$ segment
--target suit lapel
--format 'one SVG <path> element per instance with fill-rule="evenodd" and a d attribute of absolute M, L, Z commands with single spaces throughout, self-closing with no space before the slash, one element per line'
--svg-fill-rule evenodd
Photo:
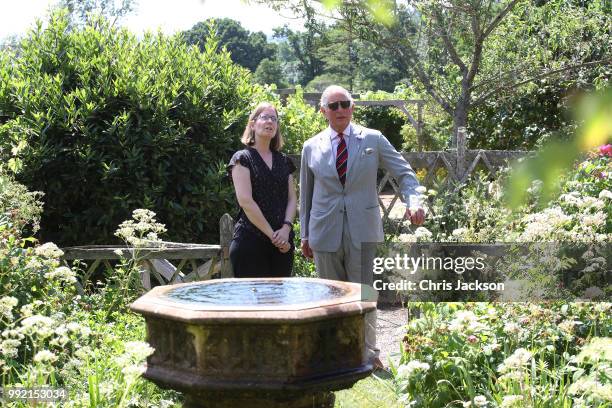
<path fill-rule="evenodd" d="M 348 148 L 347 178 L 347 183 L 352 179 L 351 175 L 353 166 L 357 160 L 361 153 L 362 145 L 363 145 L 362 140 L 364 136 L 361 128 L 351 124 L 351 139 Z"/>
<path fill-rule="evenodd" d="M 321 134 L 321 138 L 320 145 L 322 150 L 321 154 L 324 161 L 330 169 L 330 171 L 334 174 L 336 179 L 340 182 L 337 172 L 335 160 L 336 160 L 332 147 L 332 144 L 329 129 Z"/>

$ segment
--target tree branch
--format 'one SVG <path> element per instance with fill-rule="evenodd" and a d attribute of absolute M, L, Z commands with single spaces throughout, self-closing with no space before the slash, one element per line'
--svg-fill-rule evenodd
<path fill-rule="evenodd" d="M 510 11 L 511 11 L 519 0 L 512 0 L 493 20 L 489 26 L 483 31 L 483 40 L 491 34 L 491 32 L 495 29 L 508 13 Z"/>
<path fill-rule="evenodd" d="M 510 90 L 534 81 L 540 79 L 554 75 L 562 72 L 569 71 L 580 68 L 589 66 L 598 65 L 608 64 L 612 63 L 612 59 L 605 59 L 603 60 L 593 61 L 576 65 L 568 66 L 557 69 L 536 75 L 532 77 L 513 84 L 507 85 L 502 85 L 494 89 L 480 97 L 472 103 L 472 106 L 476 106 L 481 104 L 485 102 L 488 98 L 502 90 Z"/>
<path fill-rule="evenodd" d="M 379 38 L 376 43 L 396 53 L 400 56 L 400 60 L 404 62 L 411 62 L 410 66 L 414 71 L 431 97 L 448 113 L 452 115 L 453 111 L 450 102 L 440 95 L 433 84 L 428 74 L 424 71 L 419 62 L 418 54 L 410 44 L 406 44 L 401 48 L 397 47 L 402 41 L 397 38 L 387 38 L 385 39 Z"/>
<path fill-rule="evenodd" d="M 447 31 L 444 27 L 445 23 L 444 19 L 439 10 L 435 10 L 433 14 L 438 27 L 437 34 L 441 37 L 446 48 L 452 61 L 458 66 L 464 76 L 467 71 L 467 67 L 461 59 L 456 50 L 450 39 Z"/>
<path fill-rule="evenodd" d="M 508 81 L 515 77 L 520 73 L 524 73 L 527 72 L 527 68 L 529 64 L 523 64 L 521 65 L 515 65 L 516 69 L 494 76 L 490 76 L 481 80 L 476 84 L 472 86 L 471 91 L 474 91 L 481 88 L 485 87 L 503 80 L 504 81 Z"/>

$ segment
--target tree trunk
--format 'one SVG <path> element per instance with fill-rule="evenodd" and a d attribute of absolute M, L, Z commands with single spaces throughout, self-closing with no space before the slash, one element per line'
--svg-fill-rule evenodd
<path fill-rule="evenodd" d="M 453 129 L 451 142 L 450 147 L 455 149 L 457 146 L 457 135 L 460 127 L 467 127 L 467 118 L 469 106 L 465 99 L 461 98 L 457 101 L 457 104 L 453 114 Z"/>

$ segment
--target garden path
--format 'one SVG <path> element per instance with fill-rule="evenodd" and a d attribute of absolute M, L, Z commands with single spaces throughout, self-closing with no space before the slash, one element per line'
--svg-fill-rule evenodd
<path fill-rule="evenodd" d="M 405 331 L 404 327 L 408 322 L 408 313 L 407 309 L 400 306 L 383 305 L 379 305 L 377 312 L 377 343 L 380 350 L 380 359 L 387 368 L 390 360 L 395 366 L 397 366 L 401 355 L 401 341 L 404 336 Z"/>

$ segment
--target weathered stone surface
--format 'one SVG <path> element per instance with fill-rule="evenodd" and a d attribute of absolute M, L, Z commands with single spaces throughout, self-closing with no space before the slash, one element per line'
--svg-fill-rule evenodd
<path fill-rule="evenodd" d="M 375 309 L 375 303 L 361 301 L 360 285 L 342 282 L 313 279 L 300 279 L 304 285 L 315 282 L 338 286 L 342 295 L 337 298 L 301 304 L 280 304 L 244 307 L 203 306 L 197 303 L 184 303 L 174 302 L 164 294 L 180 285 L 157 287 L 134 303 L 131 309 L 144 315 L 147 323 L 147 340 L 155 350 L 148 360 L 144 376 L 163 387 L 175 389 L 188 395 L 188 406 L 219 407 L 299 407 L 326 406 L 331 391 L 347 388 L 371 373 L 372 367 L 366 359 L 365 332 L 365 314 Z M 202 285 L 234 280 L 216 280 L 186 285 Z"/>

